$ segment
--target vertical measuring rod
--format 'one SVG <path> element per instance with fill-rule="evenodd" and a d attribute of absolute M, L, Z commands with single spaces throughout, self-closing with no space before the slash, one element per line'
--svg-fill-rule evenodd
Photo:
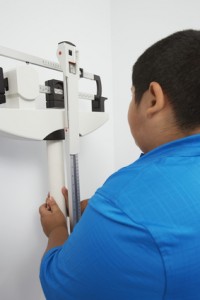
<path fill-rule="evenodd" d="M 62 42 L 58 44 L 57 56 L 63 73 L 64 98 L 65 106 L 65 138 L 66 150 L 67 154 L 66 156 L 67 172 L 68 194 L 69 217 L 70 221 L 70 230 L 71 232 L 81 216 L 80 203 L 80 197 L 79 174 L 78 158 L 79 148 L 79 110 L 78 99 L 79 94 L 78 90 L 79 74 L 80 74 L 79 67 L 78 51 L 76 51 L 75 45 L 69 42 Z"/>

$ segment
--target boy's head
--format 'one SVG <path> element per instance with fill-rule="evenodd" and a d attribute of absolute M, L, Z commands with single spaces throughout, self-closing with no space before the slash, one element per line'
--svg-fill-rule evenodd
<path fill-rule="evenodd" d="M 173 128 L 183 133 L 186 135 L 200 126 L 200 31 L 192 30 L 184 30 L 173 34 L 159 41 L 150 47 L 141 55 L 133 66 L 132 79 L 132 85 L 134 89 L 134 100 L 136 107 L 136 111 L 139 110 L 144 98 L 148 96 L 149 106 L 153 107 L 156 104 L 155 85 L 157 90 L 158 86 L 161 90 L 157 91 L 163 93 L 163 109 L 165 109 L 159 117 L 162 124 L 162 116 L 169 118 L 169 122 L 173 122 Z M 158 117 L 156 109 L 153 115 L 150 114 L 150 117 Z M 171 114 L 166 115 L 165 113 L 169 113 L 169 107 L 171 110 Z M 166 122 L 162 125 L 166 127 Z M 151 102 L 149 99 L 151 96 Z"/>

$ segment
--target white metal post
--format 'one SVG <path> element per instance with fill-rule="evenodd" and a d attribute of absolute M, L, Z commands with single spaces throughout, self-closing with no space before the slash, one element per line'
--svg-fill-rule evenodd
<path fill-rule="evenodd" d="M 63 141 L 57 141 L 51 140 L 53 141 L 47 141 L 47 152 L 48 162 L 49 184 L 49 188 L 50 194 L 56 201 L 59 207 L 65 216 L 66 218 L 66 207 L 65 200 L 61 192 L 61 188 L 65 185 L 64 166 L 63 144 Z"/>

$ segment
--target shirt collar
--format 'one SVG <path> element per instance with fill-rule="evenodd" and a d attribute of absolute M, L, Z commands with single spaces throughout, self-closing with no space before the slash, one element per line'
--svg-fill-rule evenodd
<path fill-rule="evenodd" d="M 173 156 L 178 156 L 182 157 L 186 156 L 200 156 L 200 134 L 197 134 L 189 136 L 164 144 L 152 150 L 145 154 L 143 152 L 138 160 L 138 161 L 149 160 L 147 159 L 152 160 L 153 158 Z"/>

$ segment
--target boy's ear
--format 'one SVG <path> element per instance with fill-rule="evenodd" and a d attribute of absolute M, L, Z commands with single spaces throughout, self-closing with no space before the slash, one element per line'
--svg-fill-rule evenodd
<path fill-rule="evenodd" d="M 151 82 L 149 86 L 149 101 L 147 111 L 147 116 L 150 117 L 159 112 L 165 107 L 166 102 L 166 98 L 164 94 L 163 90 L 159 83 L 155 82 Z"/>

